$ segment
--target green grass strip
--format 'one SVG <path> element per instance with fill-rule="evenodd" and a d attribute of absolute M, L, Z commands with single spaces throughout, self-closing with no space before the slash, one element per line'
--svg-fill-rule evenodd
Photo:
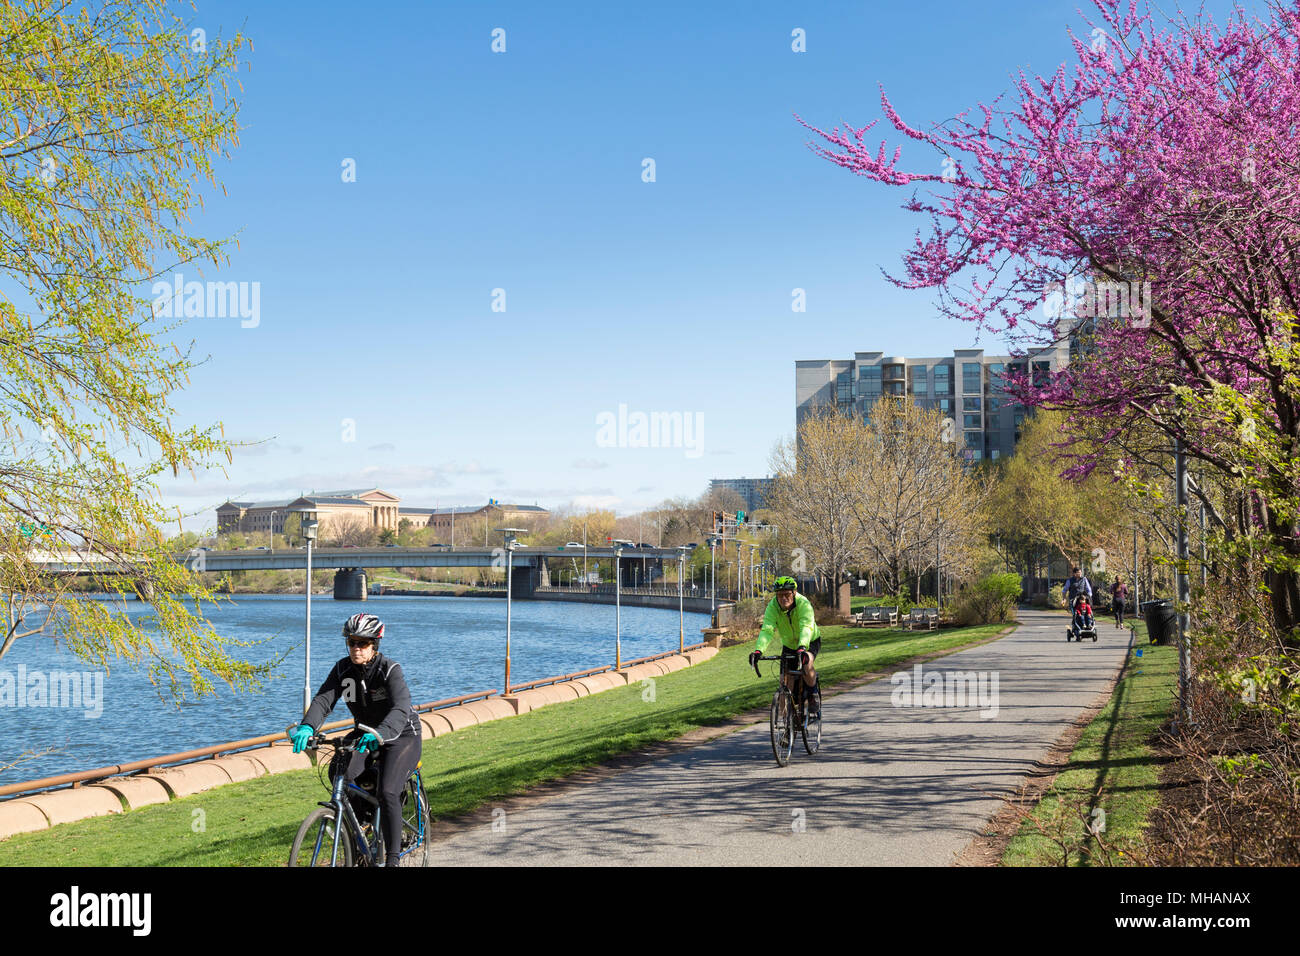
<path fill-rule="evenodd" d="M 639 683 L 442 736 L 424 742 L 422 774 L 434 819 L 466 813 L 492 801 L 654 743 L 670 740 L 699 727 L 713 725 L 768 703 L 776 678 L 758 679 L 746 665 L 751 643 L 727 648 L 703 664 L 656 678 L 653 687 Z M 266 776 L 123 814 L 64 824 L 46 831 L 17 835 L 0 843 L 0 866 L 43 865 L 136 866 L 211 865 L 283 865 L 300 822 L 327 794 L 313 769 Z M 818 667 L 824 687 L 923 654 L 946 651 L 997 635 L 1005 627 L 999 625 L 916 633 L 825 626 Z"/>
<path fill-rule="evenodd" d="M 1003 855 L 1003 866 L 1067 865 L 1084 866 L 1101 864 L 1102 857 L 1089 827 L 1101 828 L 1100 837 L 1118 851 L 1110 862 L 1124 865 L 1126 851 L 1140 846 L 1150 813 L 1158 802 L 1158 766 L 1150 739 L 1173 715 L 1177 687 L 1178 647 L 1148 645 L 1145 624 L 1138 622 L 1126 669 L 1106 706 L 1086 727 L 1063 770 L 1033 812 L 1022 824 Z"/>

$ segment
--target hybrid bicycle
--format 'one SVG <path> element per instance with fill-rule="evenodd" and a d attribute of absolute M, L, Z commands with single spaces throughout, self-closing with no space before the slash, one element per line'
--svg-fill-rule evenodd
<path fill-rule="evenodd" d="M 821 695 L 819 687 L 807 688 L 802 678 L 802 666 L 790 668 L 784 655 L 761 656 L 755 661 L 754 668 L 759 677 L 763 676 L 758 666 L 760 661 L 780 661 L 777 689 L 773 696 L 770 712 L 770 725 L 773 754 L 779 766 L 787 766 L 793 749 L 795 733 L 800 733 L 807 754 L 813 755 L 819 750 L 821 739 Z M 796 691 L 792 692 L 784 681 L 787 675 L 796 677 Z M 815 716 L 808 706 L 809 698 L 816 701 Z"/>
<path fill-rule="evenodd" d="M 345 782 L 345 770 L 357 744 L 327 739 L 323 733 L 309 737 L 306 749 L 313 763 L 317 763 L 316 750 L 323 745 L 333 746 L 334 752 L 328 765 L 332 781 L 330 801 L 324 802 L 304 820 L 293 841 L 288 862 L 289 867 L 318 867 L 381 866 L 386 856 L 382 820 L 382 808 L 376 793 L 377 775 L 373 767 L 368 768 L 353 782 Z M 402 794 L 400 810 L 402 816 L 401 865 L 427 867 L 429 855 L 430 816 L 420 774 L 421 760 L 407 779 Z M 357 723 L 356 730 L 379 735 L 373 728 Z"/>

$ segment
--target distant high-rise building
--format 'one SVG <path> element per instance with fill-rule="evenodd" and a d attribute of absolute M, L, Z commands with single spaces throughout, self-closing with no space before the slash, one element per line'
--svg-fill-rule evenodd
<path fill-rule="evenodd" d="M 747 512 L 757 511 L 765 506 L 765 500 L 773 480 L 771 477 L 763 478 L 716 479 L 710 480 L 710 492 L 725 488 L 738 494 L 745 500 Z"/>
<path fill-rule="evenodd" d="M 1016 371 L 1039 379 L 1069 364 L 1070 346 L 1065 343 L 1032 352 L 1026 357 L 988 356 L 979 348 L 955 350 L 951 356 L 911 358 L 876 351 L 856 352 L 852 360 L 796 360 L 796 426 L 816 409 L 830 405 L 842 412 L 868 417 L 872 407 L 881 395 L 907 396 L 924 408 L 936 408 L 951 421 L 968 460 L 995 459 L 1014 452 L 1024 418 L 1030 412 L 1003 390 L 1003 375 Z"/>

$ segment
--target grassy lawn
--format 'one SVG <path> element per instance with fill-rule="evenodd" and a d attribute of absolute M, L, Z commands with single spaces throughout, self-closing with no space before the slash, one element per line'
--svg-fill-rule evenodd
<path fill-rule="evenodd" d="M 774 680 L 757 678 L 746 662 L 752 643 L 726 648 L 710 661 L 656 679 L 652 702 L 647 687 L 638 684 L 467 729 L 424 742 L 422 773 L 435 819 L 468 812 L 491 801 L 598 763 L 614 755 L 679 736 L 698 727 L 712 725 L 768 703 Z M 300 822 L 326 794 L 313 769 L 273 775 L 114 816 L 64 824 L 47 831 L 14 836 L 0 843 L 0 866 L 30 865 L 155 866 L 182 865 L 283 865 Z M 824 687 L 870 671 L 878 671 L 919 654 L 947 651 L 998 634 L 1002 625 L 916 633 L 825 626 L 818 667 Z"/>
<path fill-rule="evenodd" d="M 1158 768 L 1147 740 L 1173 715 L 1177 676 L 1177 646 L 1149 646 L 1145 626 L 1139 621 L 1126 669 L 1108 704 L 1083 732 L 1065 768 L 1006 849 L 1002 863 L 1010 866 L 1063 865 L 1066 852 L 1042 830 L 1062 840 L 1070 850 L 1069 865 L 1091 865 L 1088 854 L 1096 851 L 1096 843 L 1085 822 L 1103 820 L 1094 809 L 1104 811 L 1104 841 L 1120 850 L 1140 844 L 1149 814 L 1157 802 Z"/>

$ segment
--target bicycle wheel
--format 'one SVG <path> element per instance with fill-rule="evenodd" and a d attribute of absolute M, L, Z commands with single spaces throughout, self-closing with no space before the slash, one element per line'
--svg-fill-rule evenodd
<path fill-rule="evenodd" d="M 349 825 L 345 819 L 341 825 L 336 825 L 334 808 L 321 807 L 312 812 L 301 825 L 293 841 L 288 863 L 288 867 L 353 867 L 352 840 Z"/>
<path fill-rule="evenodd" d="M 420 777 L 416 774 L 409 778 L 402 796 L 401 811 L 403 820 L 402 839 L 402 866 L 427 866 L 429 855 L 429 836 L 431 824 L 429 814 L 427 799 L 424 793 Z"/>
<path fill-rule="evenodd" d="M 805 749 L 810 756 L 818 751 L 821 739 L 821 695 L 819 686 L 810 691 L 804 689 L 809 699 L 805 705 L 806 714 L 802 730 L 802 738 Z M 816 706 L 816 716 L 809 715 L 814 701 Z"/>
<path fill-rule="evenodd" d="M 792 751 L 794 738 L 793 714 L 793 703 L 789 690 L 782 685 L 773 696 L 770 715 L 771 731 L 771 739 L 774 756 L 779 766 L 786 767 Z"/>

